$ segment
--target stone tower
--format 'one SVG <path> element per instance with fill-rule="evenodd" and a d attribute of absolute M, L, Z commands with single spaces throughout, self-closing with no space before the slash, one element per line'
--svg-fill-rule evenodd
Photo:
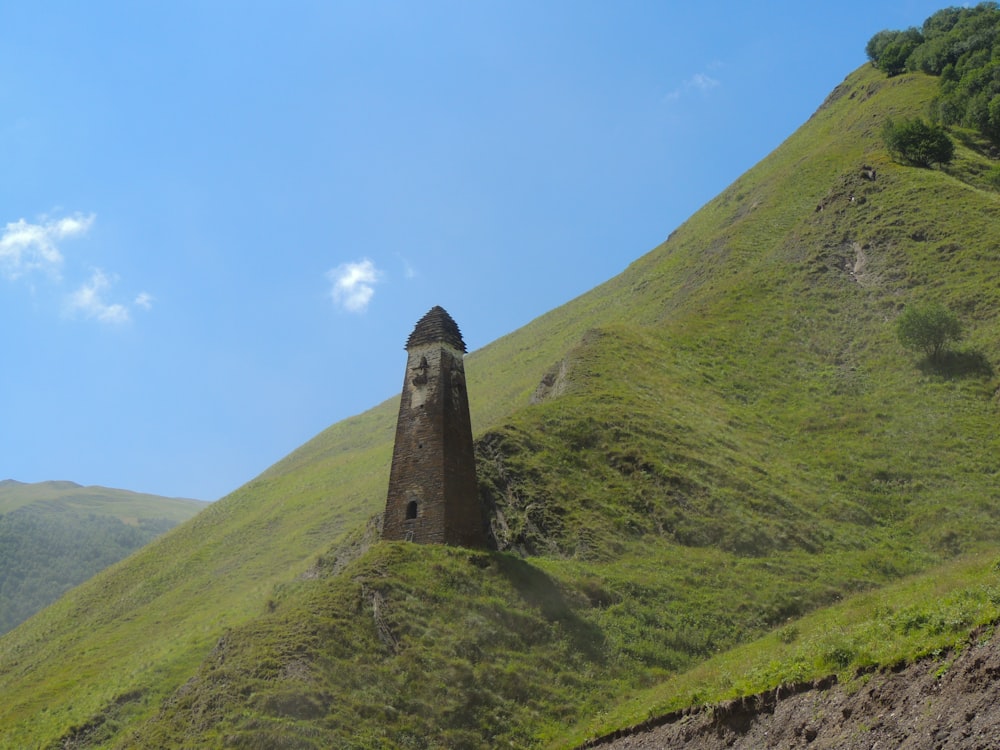
<path fill-rule="evenodd" d="M 479 499 L 463 358 L 466 348 L 457 324 L 441 306 L 435 306 L 417 324 L 406 344 L 408 357 L 401 397 L 382 533 L 383 539 L 482 547 L 487 546 L 482 506 Z"/>

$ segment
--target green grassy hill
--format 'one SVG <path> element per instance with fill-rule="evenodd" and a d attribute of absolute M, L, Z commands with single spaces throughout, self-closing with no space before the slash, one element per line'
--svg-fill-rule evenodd
<path fill-rule="evenodd" d="M 935 80 L 921 74 L 886 77 L 867 65 L 851 75 L 800 130 L 622 275 L 469 356 L 466 363 L 483 498 L 494 511 L 497 553 L 378 542 L 374 520 L 384 503 L 396 407 L 394 400 L 330 428 L 256 479 L 127 560 L 105 571 L 0 640 L 0 747 L 564 747 L 655 712 L 818 675 L 911 657 L 965 638 L 971 626 L 1000 617 L 1000 516 L 998 410 L 998 296 L 1000 195 L 983 178 L 993 164 L 970 133 L 959 133 L 956 161 L 943 171 L 903 167 L 891 162 L 878 136 L 885 118 L 922 115 L 935 92 Z M 938 363 L 924 362 L 899 347 L 893 321 L 907 304 L 939 301 L 961 316 L 968 333 L 960 348 Z"/>
<path fill-rule="evenodd" d="M 162 497 L 100 487 L 83 487 L 72 482 L 56 481 L 28 484 L 10 480 L 0 481 L 0 633 L 6 632 L 100 570 L 121 559 L 179 523 L 189 519 L 206 505 L 199 501 Z"/>

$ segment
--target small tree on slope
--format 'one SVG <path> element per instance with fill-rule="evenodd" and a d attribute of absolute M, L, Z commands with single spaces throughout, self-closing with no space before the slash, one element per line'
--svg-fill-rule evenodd
<path fill-rule="evenodd" d="M 897 335 L 900 342 L 905 348 L 924 353 L 930 360 L 937 360 L 950 342 L 959 341 L 962 336 L 962 325 L 956 316 L 940 304 L 907 306 L 897 320 Z"/>
<path fill-rule="evenodd" d="M 889 120 L 885 123 L 882 133 L 886 147 L 896 160 L 921 167 L 929 167 L 935 164 L 947 164 L 954 158 L 954 145 L 942 126 L 926 124 L 921 118 L 896 122 Z"/>

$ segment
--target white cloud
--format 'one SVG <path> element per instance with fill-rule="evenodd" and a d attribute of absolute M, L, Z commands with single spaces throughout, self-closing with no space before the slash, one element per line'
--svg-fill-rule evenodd
<path fill-rule="evenodd" d="M 691 87 L 696 88 L 704 92 L 712 89 L 720 85 L 720 82 L 704 73 L 697 73 L 686 83 Z"/>
<path fill-rule="evenodd" d="M 137 295 L 133 303 L 136 307 L 140 307 L 144 310 L 149 310 L 152 308 L 153 296 L 146 292 L 142 292 Z"/>
<path fill-rule="evenodd" d="M 332 283 L 331 295 L 334 302 L 348 311 L 358 313 L 365 311 L 374 294 L 373 285 L 379 281 L 382 275 L 371 260 L 366 258 L 356 262 L 350 262 L 342 264 L 328 272 L 327 277 Z"/>
<path fill-rule="evenodd" d="M 111 324 L 121 324 L 127 322 L 130 318 L 129 310 L 122 304 L 105 302 L 104 295 L 115 279 L 110 279 L 99 269 L 95 269 L 89 281 L 85 283 L 69 296 L 68 307 L 71 314 L 79 313 L 87 317 Z"/>
<path fill-rule="evenodd" d="M 63 283 L 62 272 L 65 259 L 60 249 L 63 240 L 86 234 L 95 222 L 95 214 L 77 214 L 53 220 L 43 215 L 35 224 L 22 219 L 7 223 L 0 231 L 0 275 L 13 281 L 37 271 L 47 273 L 61 288 Z M 151 310 L 154 299 L 148 292 L 142 292 L 135 297 L 131 305 L 111 302 L 106 297 L 111 287 L 117 280 L 116 276 L 107 274 L 100 269 L 95 269 L 87 280 L 65 297 L 65 313 L 72 316 L 79 316 L 111 324 L 121 324 L 130 321 L 132 307 Z"/>
<path fill-rule="evenodd" d="M 693 75 L 682 83 L 679 87 L 670 92 L 665 96 L 665 100 L 670 101 L 675 101 L 679 99 L 684 95 L 693 90 L 701 91 L 704 94 L 721 85 L 720 81 L 703 72 L 698 72 Z M 719 64 L 715 63 L 709 66 L 712 69 L 720 67 Z"/>
<path fill-rule="evenodd" d="M 8 222 L 0 235 L 0 271 L 11 280 L 36 270 L 43 270 L 57 276 L 63 261 L 63 257 L 57 244 L 60 240 L 87 233 L 96 217 L 92 214 L 86 216 L 78 215 L 57 220 L 50 220 L 35 224 L 29 223 L 22 218 L 15 222 Z"/>
<path fill-rule="evenodd" d="M 88 216 L 78 216 L 64 218 L 55 222 L 50 223 L 53 227 L 53 232 L 57 238 L 67 237 L 72 235 L 86 232 L 94 222 L 95 216 L 92 214 Z"/>

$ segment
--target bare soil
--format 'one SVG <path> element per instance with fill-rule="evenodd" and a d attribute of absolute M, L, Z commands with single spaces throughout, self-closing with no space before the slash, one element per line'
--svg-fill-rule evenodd
<path fill-rule="evenodd" d="M 910 750 L 993 750 L 1000 747 L 1000 634 L 990 629 L 975 633 L 960 652 L 859 676 L 848 684 L 838 684 L 833 677 L 813 685 L 790 686 L 719 706 L 671 714 L 586 745 L 604 750 L 648 750 L 657 749 L 708 750 L 722 747 L 744 750 L 808 748 L 812 750 L 884 750 L 903 748 Z"/>

